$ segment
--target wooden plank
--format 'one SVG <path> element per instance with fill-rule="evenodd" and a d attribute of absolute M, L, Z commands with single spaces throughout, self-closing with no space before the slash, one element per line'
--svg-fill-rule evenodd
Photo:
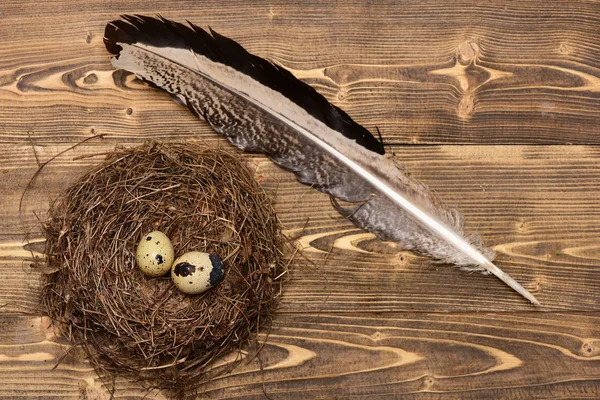
<path fill-rule="evenodd" d="M 77 399 L 93 399 L 97 400 L 110 398 L 109 388 L 95 372 L 85 358 L 83 352 L 70 346 L 57 338 L 50 326 L 47 318 L 36 317 L 0 316 L 0 398 Z M 116 384 L 119 389 L 115 398 L 141 399 L 145 398 L 156 399 L 166 398 L 156 391 L 148 393 L 137 385 L 126 380 L 119 380 Z"/>
<path fill-rule="evenodd" d="M 366 315 L 276 315 L 265 347 L 258 357 L 241 365 L 231 374 L 212 382 L 203 388 L 202 399 L 264 399 L 266 394 L 272 399 L 429 399 L 450 398 L 473 399 L 576 398 L 597 398 L 600 394 L 600 313 L 572 314 L 534 312 L 518 314 L 389 314 L 385 318 Z M 25 317 L 2 317 L 0 323 L 0 397 L 23 398 L 41 396 L 49 398 L 108 398 L 106 387 L 84 360 L 78 357 L 67 357 L 56 370 L 51 371 L 57 359 L 64 354 L 65 348 L 57 344 L 41 318 Z M 117 383 L 116 398 L 140 398 L 143 394 L 137 386 L 123 380 Z M 159 393 L 151 393 L 148 398 L 162 398 Z"/>
<path fill-rule="evenodd" d="M 143 89 L 113 72 L 101 40 L 105 23 L 125 12 L 161 13 L 168 17 L 210 26 L 246 45 L 251 51 L 282 64 L 314 86 L 372 131 L 379 127 L 390 144 L 423 143 L 538 144 L 599 144 L 600 54 L 596 38 L 600 35 L 600 6 L 597 1 L 581 2 L 575 7 L 564 1 L 508 1 L 489 3 L 460 2 L 378 2 L 377 6 L 359 0 L 337 3 L 306 1 L 297 5 L 287 2 L 229 2 L 225 8 L 221 1 L 170 3 L 127 1 L 109 5 L 100 1 L 44 2 L 31 7 L 26 2 L 6 0 L 0 5 L 3 17 L 0 33 L 0 142 L 26 142 L 29 131 L 53 143 L 82 140 L 93 129 L 116 140 L 142 139 L 152 135 L 188 138 L 209 130 L 186 111 L 155 91 Z"/>
<path fill-rule="evenodd" d="M 415 175 L 436 190 L 443 199 L 465 213 L 467 231 L 479 232 L 498 253 L 498 264 L 542 300 L 544 310 L 598 310 L 600 305 L 600 288 L 597 284 L 599 208 L 598 185 L 600 181 L 599 148 L 586 146 L 407 146 L 397 148 L 398 155 Z M 247 160 L 257 166 L 257 174 L 270 192 L 275 193 L 278 213 L 288 234 L 298 240 L 312 264 L 306 264 L 299 258 L 282 305 L 284 311 L 347 312 L 436 311 L 489 311 L 532 310 L 531 306 L 495 278 L 469 274 L 399 250 L 393 245 L 380 242 L 341 218 L 331 206 L 328 197 L 297 182 L 291 174 L 283 171 L 263 157 L 244 155 Z M 24 197 L 23 210 L 18 212 L 19 198 L 37 167 L 32 147 L 28 145 L 0 145 L 0 150 L 11 161 L 0 189 L 5 194 L 0 201 L 0 262 L 0 302 L 11 312 L 32 312 L 35 308 L 39 274 L 28 267 L 36 250 L 40 250 L 39 217 L 43 218 L 50 202 L 66 185 L 75 180 L 85 166 L 100 161 L 94 158 L 72 161 L 73 157 L 111 150 L 112 142 L 87 143 L 51 162 Z M 44 161 L 68 146 L 35 146 L 39 160 Z M 25 246 L 27 233 L 31 245 Z"/>

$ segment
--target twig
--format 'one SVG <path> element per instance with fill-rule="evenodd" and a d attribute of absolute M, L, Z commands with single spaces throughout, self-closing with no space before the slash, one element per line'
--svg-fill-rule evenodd
<path fill-rule="evenodd" d="M 22 210 L 22 205 L 24 197 L 27 191 L 32 185 L 34 181 L 41 172 L 44 167 L 58 157 L 63 154 L 88 141 L 97 138 L 102 138 L 105 136 L 102 134 L 98 134 L 85 139 L 78 143 L 60 152 L 55 155 L 48 160 L 40 164 L 35 146 L 32 141 L 32 147 L 36 161 L 38 165 L 38 169 L 31 178 L 25 188 L 20 198 L 19 207 L 19 212 L 23 211 Z"/>

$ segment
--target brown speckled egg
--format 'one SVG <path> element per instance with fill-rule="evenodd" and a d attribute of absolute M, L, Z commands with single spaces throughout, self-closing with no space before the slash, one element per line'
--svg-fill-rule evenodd
<path fill-rule="evenodd" d="M 174 251 L 173 246 L 169 238 L 163 233 L 159 231 L 153 231 L 143 236 L 138 245 L 136 253 L 136 259 L 138 266 L 143 273 L 150 277 L 159 277 L 164 275 L 170 271 L 174 258 Z"/>
<path fill-rule="evenodd" d="M 171 275 L 174 285 L 182 292 L 188 294 L 200 294 L 215 286 L 222 281 L 224 277 L 224 273 L 222 261 L 217 255 L 195 251 L 186 253 L 176 259 L 173 264 L 171 271 Z"/>

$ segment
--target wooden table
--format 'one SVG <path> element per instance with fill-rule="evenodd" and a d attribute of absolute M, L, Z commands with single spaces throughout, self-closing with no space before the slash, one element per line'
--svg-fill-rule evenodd
<path fill-rule="evenodd" d="M 124 13 L 156 14 L 181 21 L 186 19 L 236 39 L 254 53 L 284 65 L 373 132 L 379 128 L 386 143 L 418 178 L 429 184 L 448 203 L 465 213 L 467 230 L 479 232 L 498 253 L 497 264 L 538 297 L 543 306 L 535 308 L 494 278 L 465 273 L 380 242 L 341 218 L 331 207 L 328 197 L 301 184 L 261 156 L 243 156 L 257 166 L 267 188 L 276 193 L 278 213 L 288 234 L 297 238 L 313 266 L 298 261 L 261 357 L 206 386 L 205 399 L 457 399 L 600 398 L 600 1 L 528 1 L 467 2 L 440 0 L 427 2 L 305 1 L 298 5 L 283 1 L 98 1 L 0 1 L 0 398 L 109 398 L 107 389 L 87 362 L 74 352 L 53 370 L 65 350 L 37 310 L 40 272 L 29 265 L 44 247 L 39 227 L 52 200 L 99 158 L 74 159 L 81 155 L 109 151 L 116 145 L 136 145 L 148 140 L 204 141 L 211 145 L 229 146 L 222 138 L 167 96 L 113 70 L 102 42 L 104 24 Z M 146 393 L 125 379 L 117 381 L 118 398 L 164 398 L 163 393 Z M 50 161 L 28 189 L 28 183 L 41 163 L 93 135 L 100 135 Z"/>

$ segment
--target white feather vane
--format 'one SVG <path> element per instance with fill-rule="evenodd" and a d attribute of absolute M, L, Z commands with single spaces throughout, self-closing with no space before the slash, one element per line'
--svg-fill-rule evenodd
<path fill-rule="evenodd" d="M 478 235 L 465 235 L 461 216 L 457 211 L 446 208 L 427 187 L 410 176 L 396 161 L 385 155 L 384 147 L 369 131 L 355 122 L 342 110 L 331 104 L 311 87 L 295 78 L 289 71 L 249 53 L 237 43 L 212 31 L 208 32 L 192 24 L 187 26 L 164 19 L 141 16 L 124 16 L 122 20 L 114 21 L 107 25 L 104 39 L 107 49 L 117 56 L 112 59 L 113 66 L 133 73 L 141 79 L 170 93 L 176 101 L 187 106 L 193 113 L 205 119 L 216 131 L 225 135 L 231 143 L 242 150 L 265 154 L 282 167 L 294 172 L 300 181 L 330 195 L 335 208 L 359 227 L 376 234 L 380 239 L 396 241 L 403 249 L 415 251 L 445 263 L 453 264 L 463 269 L 492 273 L 534 304 L 540 304 L 535 297 L 492 263 L 494 252 L 486 248 Z M 342 207 L 336 199 L 356 204 L 349 208 Z"/>

